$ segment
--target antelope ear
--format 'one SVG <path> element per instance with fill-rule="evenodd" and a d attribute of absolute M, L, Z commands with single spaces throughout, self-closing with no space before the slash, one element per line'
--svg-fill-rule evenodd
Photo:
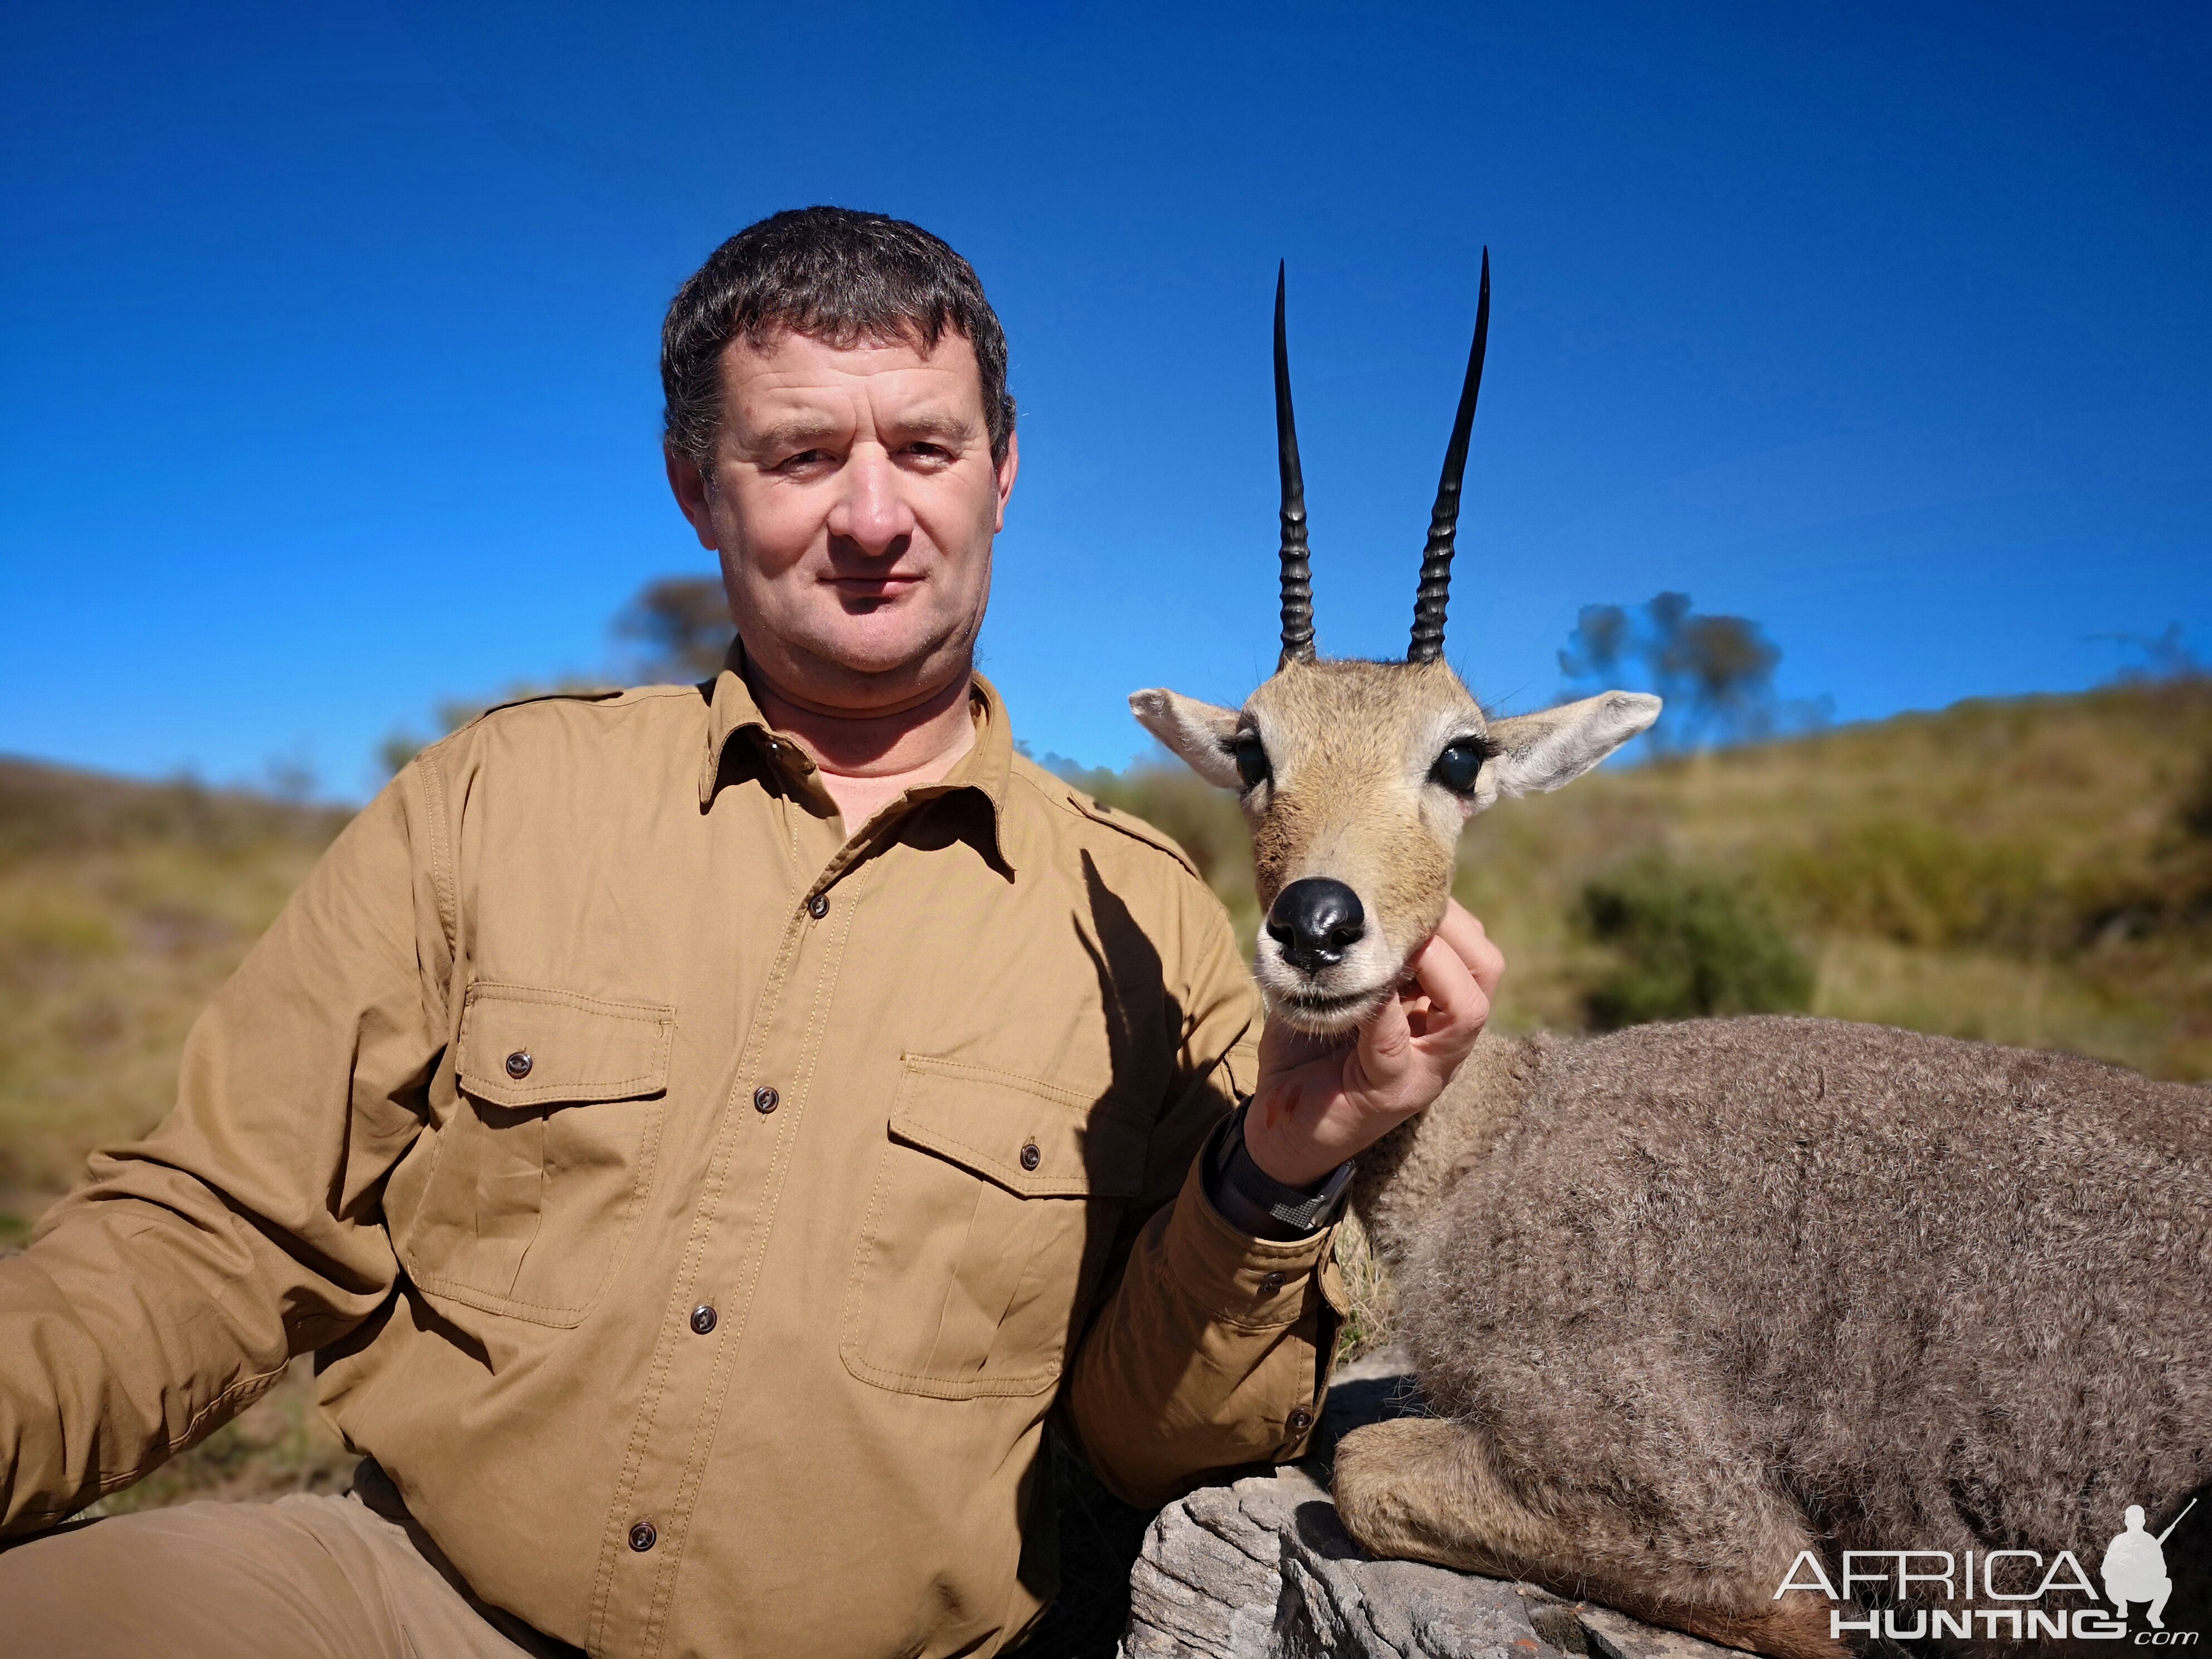
<path fill-rule="evenodd" d="M 1647 729 L 1660 716 L 1662 699 L 1649 695 L 1615 690 L 1537 713 L 1491 721 L 1486 734 L 1501 747 L 1498 755 L 1484 771 L 1481 805 L 1499 797 L 1556 790 L 1594 767 L 1629 738 Z"/>
<path fill-rule="evenodd" d="M 1129 702 L 1137 720 L 1157 738 L 1182 758 L 1207 783 L 1233 790 L 1242 788 L 1242 781 L 1228 744 L 1237 726 L 1238 711 L 1206 703 L 1164 689 L 1148 689 L 1130 695 Z"/>

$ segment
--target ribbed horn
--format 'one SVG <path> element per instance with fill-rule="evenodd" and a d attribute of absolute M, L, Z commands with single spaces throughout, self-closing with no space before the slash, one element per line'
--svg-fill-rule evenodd
<path fill-rule="evenodd" d="M 1315 653 L 1310 556 L 1306 515 L 1287 360 L 1285 270 L 1279 262 L 1273 334 L 1275 401 L 1281 489 L 1280 522 L 1280 612 L 1282 647 L 1279 663 L 1313 659 Z"/>
<path fill-rule="evenodd" d="M 1484 365 L 1490 307 L 1490 276 L 1487 247 L 1483 252 L 1478 312 L 1467 372 L 1443 469 L 1423 558 L 1407 660 L 1413 662 L 1435 661 L 1442 655 L 1451 562 L 1454 555 L 1462 477 Z"/>

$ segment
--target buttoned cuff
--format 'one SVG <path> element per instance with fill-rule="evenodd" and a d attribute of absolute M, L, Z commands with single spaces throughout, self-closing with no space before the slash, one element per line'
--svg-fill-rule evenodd
<path fill-rule="evenodd" d="M 1304 1310 L 1309 1280 L 1330 1264 L 1334 1225 L 1291 1240 L 1266 1240 L 1238 1228 L 1221 1213 L 1206 1194 L 1204 1170 L 1213 1144 L 1212 1139 L 1194 1160 L 1170 1217 L 1163 1243 L 1163 1264 L 1176 1285 L 1219 1322 L 1248 1329 L 1273 1328 L 1295 1323 Z M 1324 1299 L 1334 1308 L 1341 1297 L 1327 1294 L 1332 1286 L 1323 1283 Z"/>

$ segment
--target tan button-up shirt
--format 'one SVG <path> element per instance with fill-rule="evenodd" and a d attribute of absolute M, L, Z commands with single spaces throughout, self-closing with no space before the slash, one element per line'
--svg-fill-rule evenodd
<path fill-rule="evenodd" d="M 348 828 L 191 1033 L 175 1112 L 144 1141 L 102 1154 L 22 1255 L 0 1264 L 0 1531 L 46 1527 L 213 1429 L 314 1349 L 323 1403 L 483 1598 L 599 1655 L 988 1655 L 1033 1621 L 1054 1589 L 1044 1420 L 1054 1411 L 1110 1486 L 1155 1502 L 1210 1469 L 1293 1454 L 1318 1407 L 1335 1296 L 1325 1240 L 1257 1242 L 1223 1222 L 1196 1183 L 1194 1152 L 1253 1077 L 1257 1004 L 1222 908 L 1170 842 L 1015 756 L 1003 705 L 978 682 L 975 745 L 943 783 L 913 790 L 850 837 L 802 751 L 767 728 L 738 673 L 712 685 L 544 700 L 500 709 L 422 755 Z"/>

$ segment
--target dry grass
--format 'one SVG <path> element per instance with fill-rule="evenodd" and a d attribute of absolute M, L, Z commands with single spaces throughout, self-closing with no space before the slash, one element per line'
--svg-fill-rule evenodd
<path fill-rule="evenodd" d="M 40 1210 L 75 1179 L 92 1146 L 143 1133 L 168 1109 L 179 1053 L 189 1024 L 271 920 L 344 817 L 173 785 L 154 789 L 16 763 L 0 762 L 0 1245 L 20 1241 Z"/>
<path fill-rule="evenodd" d="M 2083 1051 L 2166 1077 L 2212 1077 L 2212 931 L 2183 919 L 2130 931 L 2175 857 L 2182 805 L 2212 756 L 2212 683 L 2199 680 L 2106 689 L 2081 696 L 1977 702 L 1808 738 L 1640 767 L 1609 769 L 1558 794 L 1506 804 L 1471 824 L 1460 857 L 1459 896 L 1483 918 L 1512 963 L 1498 1017 L 1506 1029 L 1576 1028 L 1599 958 L 1568 925 L 1582 884 L 1649 848 L 1750 877 L 1815 953 L 1817 1012 L 1947 1034 Z"/>
<path fill-rule="evenodd" d="M 1349 1310 L 1338 1333 L 1335 1356 L 1340 1364 L 1388 1345 L 1395 1334 L 1396 1289 L 1381 1260 L 1377 1257 L 1356 1212 L 1346 1211 L 1334 1239 L 1334 1256 L 1343 1275 Z"/>

